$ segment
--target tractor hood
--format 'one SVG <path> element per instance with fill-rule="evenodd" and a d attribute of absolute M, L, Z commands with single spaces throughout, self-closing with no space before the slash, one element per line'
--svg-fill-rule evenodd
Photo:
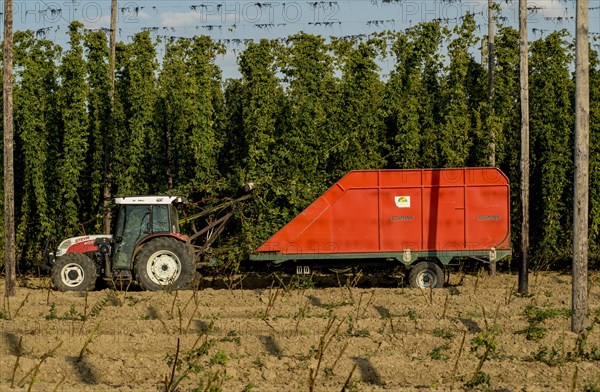
<path fill-rule="evenodd" d="M 67 239 L 60 243 L 56 252 L 56 257 L 59 257 L 67 253 L 75 252 L 78 253 L 84 253 L 97 250 L 98 246 L 96 242 L 97 239 L 102 238 L 112 240 L 112 235 L 89 235 L 85 236 L 72 237 Z"/>

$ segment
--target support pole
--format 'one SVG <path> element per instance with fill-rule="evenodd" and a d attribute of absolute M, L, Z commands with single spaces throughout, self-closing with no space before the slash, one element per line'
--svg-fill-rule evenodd
<path fill-rule="evenodd" d="M 588 257 L 589 163 L 589 116 L 590 112 L 589 97 L 589 0 L 577 0 L 576 27 L 576 76 L 575 151 L 574 198 L 573 231 L 572 294 L 572 318 L 571 331 L 577 333 L 583 333 L 586 322 L 587 300 Z"/>
<path fill-rule="evenodd" d="M 528 28 L 527 19 L 528 13 L 527 4 L 527 0 L 519 0 L 519 25 L 520 69 L 520 87 L 521 109 L 521 156 L 520 160 L 521 176 L 520 188 L 522 218 L 521 227 L 521 262 L 519 270 L 518 293 L 523 295 L 528 294 L 528 273 L 529 247 L 529 226 L 530 222 L 529 209 L 530 167 L 530 156 L 529 151 L 530 147 L 529 134 L 529 79 L 528 70 L 529 66 L 528 55 Z"/>

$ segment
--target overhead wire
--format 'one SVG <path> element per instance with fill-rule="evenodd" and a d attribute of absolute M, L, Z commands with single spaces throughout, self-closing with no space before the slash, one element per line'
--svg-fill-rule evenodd
<path fill-rule="evenodd" d="M 395 30 L 402 31 L 421 20 L 408 19 L 410 15 L 372 19 L 363 18 L 359 19 L 339 18 L 342 20 L 326 20 L 323 15 L 319 15 L 324 18 L 314 18 L 310 21 L 306 20 L 275 21 L 271 15 L 271 20 L 245 23 L 236 19 L 234 23 L 226 23 L 228 19 L 221 16 L 222 24 L 206 18 L 206 23 L 193 23 L 186 25 L 146 25 L 121 24 L 117 32 L 120 39 L 129 39 L 141 31 L 149 31 L 157 36 L 170 37 L 186 37 L 196 35 L 200 32 L 216 40 L 227 42 L 248 42 L 263 37 L 255 32 L 262 30 L 269 36 L 288 35 L 292 29 L 313 32 L 319 32 L 342 38 L 353 35 L 345 33 L 350 30 L 361 31 L 361 26 L 374 32 L 386 30 Z M 142 2 L 126 3 L 119 10 L 122 18 L 139 21 L 138 16 L 150 11 L 156 16 L 163 14 L 165 10 L 187 10 L 201 14 L 208 9 L 212 12 L 221 8 L 221 12 L 240 11 L 232 8 L 224 10 L 226 2 L 206 2 L 159 1 L 146 0 Z M 64 14 L 64 8 L 52 8 L 57 3 L 50 3 L 45 0 L 39 0 L 43 7 L 37 10 L 43 20 L 44 26 L 34 30 L 37 37 L 46 37 L 54 32 L 54 38 L 58 39 L 58 33 L 65 29 L 71 21 Z M 357 4 L 368 4 L 388 10 L 395 5 L 409 6 L 401 0 L 351 0 L 329 1 L 310 1 L 290 2 L 286 4 L 299 4 L 306 5 L 313 10 L 321 9 L 326 10 L 343 5 L 351 8 Z M 569 7 L 555 7 L 551 10 L 562 10 L 563 16 L 545 16 L 544 21 L 558 25 L 570 22 L 575 18 L 569 14 Z M 285 6 L 286 2 L 242 0 L 236 4 L 245 4 L 265 10 L 269 8 Z M 451 17 L 434 17 L 427 21 L 437 21 L 449 25 L 459 23 L 463 16 Z M 86 29 L 110 32 L 109 28 L 98 26 L 100 17 L 99 15 L 96 22 L 87 24 Z M 552 29 L 532 27 L 532 33 L 544 35 Z M 61 5 L 69 8 L 69 12 L 74 14 L 77 9 L 82 9 L 85 5 L 71 9 L 67 1 Z M 502 23 L 507 23 L 510 18 L 502 14 L 497 16 L 497 20 Z M 451 3 L 453 8 L 458 6 L 454 2 L 437 1 L 441 10 L 444 3 Z M 541 6 L 532 6 L 529 11 L 538 12 L 544 10 Z M 108 14 L 111 6 L 103 7 L 97 4 L 102 12 Z M 478 17 L 485 17 L 485 11 L 481 10 L 473 14 Z M 421 14 L 429 15 L 431 9 L 421 10 Z M 58 20 L 62 22 L 44 24 L 48 20 Z M 600 10 L 600 6 L 590 7 L 590 11 Z M 386 16 L 394 16 L 394 12 L 386 12 Z M 600 32 L 591 31 L 590 35 L 596 35 Z M 478 24 L 476 29 L 481 31 L 482 25 Z M 241 31 L 245 36 L 235 36 Z M 242 15 L 234 15 L 241 20 Z M 247 37 L 254 34 L 257 38 Z M 72 2 L 74 8 L 78 3 Z M 29 10 L 25 12 L 37 11 Z"/>

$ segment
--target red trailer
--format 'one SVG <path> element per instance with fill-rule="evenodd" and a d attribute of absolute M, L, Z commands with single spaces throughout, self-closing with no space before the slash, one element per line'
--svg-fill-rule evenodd
<path fill-rule="evenodd" d="M 299 273 L 309 271 L 311 265 L 315 267 L 380 263 L 393 267 L 401 263 L 409 269 L 410 284 L 417 287 L 442 287 L 444 279 L 442 268 L 456 258 L 471 258 L 490 263 L 494 263 L 510 255 L 510 191 L 507 177 L 497 168 L 453 168 L 446 169 L 384 170 L 367 170 L 351 171 L 255 251 L 250 260 L 277 263 L 294 262 Z"/>

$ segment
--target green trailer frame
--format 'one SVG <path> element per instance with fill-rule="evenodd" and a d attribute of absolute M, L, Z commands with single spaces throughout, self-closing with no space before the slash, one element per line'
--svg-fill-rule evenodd
<path fill-rule="evenodd" d="M 287 262 L 312 261 L 334 261 L 341 262 L 346 260 L 350 261 L 365 260 L 394 260 L 403 264 L 408 267 L 416 263 L 421 260 L 436 260 L 444 266 L 450 264 L 453 259 L 462 258 L 470 258 L 490 263 L 495 263 L 511 255 L 513 251 L 505 249 L 476 250 L 468 251 L 412 251 L 408 249 L 401 252 L 344 253 L 316 253 L 294 254 L 263 253 L 250 255 L 250 260 L 260 262 L 270 262 L 277 265 Z"/>

